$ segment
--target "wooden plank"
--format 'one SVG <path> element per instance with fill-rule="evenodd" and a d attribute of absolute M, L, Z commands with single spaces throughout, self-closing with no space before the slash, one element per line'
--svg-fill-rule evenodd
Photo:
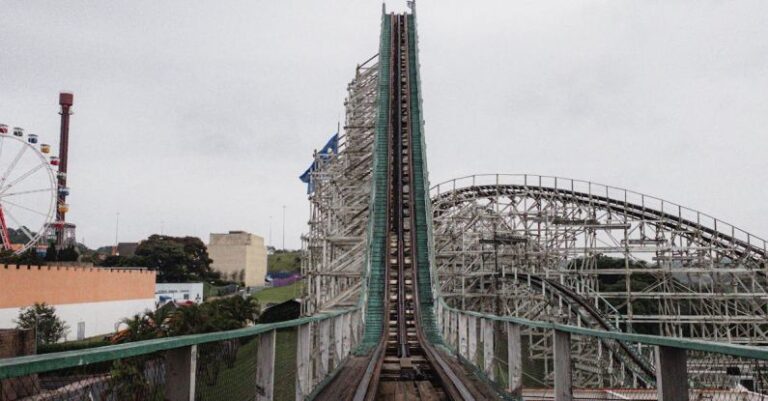
<path fill-rule="evenodd" d="M 333 317 L 334 333 L 334 342 L 333 367 L 334 369 L 340 365 L 340 363 L 344 356 L 343 351 L 343 319 L 341 316 Z"/>
<path fill-rule="evenodd" d="M 656 363 L 656 375 L 658 399 L 661 401 L 689 401 L 687 373 L 687 359 L 686 350 L 677 348 L 667 347 L 656 347 L 655 351 Z"/>
<path fill-rule="evenodd" d="M 275 357 L 276 331 L 274 331 L 260 335 L 258 339 L 256 380 L 256 401 L 272 401 L 274 392 L 274 369 Z"/>
<path fill-rule="evenodd" d="M 473 365 L 477 365 L 477 345 L 478 341 L 477 328 L 477 318 L 473 316 L 469 316 L 467 321 L 468 343 L 468 354 L 467 358 Z"/>
<path fill-rule="evenodd" d="M 573 401 L 572 377 L 570 333 L 563 332 L 555 330 L 553 333 L 554 352 L 553 356 L 554 364 L 555 381 L 554 385 L 555 395 L 555 401 Z"/>
<path fill-rule="evenodd" d="M 405 383 L 403 382 L 396 382 L 395 391 L 394 398 L 393 396 L 394 401 L 404 401 L 408 400 L 406 393 Z"/>
<path fill-rule="evenodd" d="M 467 334 L 467 315 L 463 314 L 458 314 L 458 351 L 460 355 L 466 358 L 468 354 Z"/>
<path fill-rule="evenodd" d="M 481 322 L 483 337 L 483 353 L 484 371 L 487 377 L 491 380 L 495 380 L 494 371 L 494 326 L 493 321 L 486 319 L 482 319 Z"/>
<path fill-rule="evenodd" d="M 165 399 L 171 401 L 195 401 L 196 375 L 197 345 L 193 346 L 175 349 L 166 352 Z"/>
<path fill-rule="evenodd" d="M 331 324 L 330 320 L 327 320 L 319 322 L 319 341 L 320 355 L 319 370 L 315 384 L 326 377 L 330 371 L 329 369 L 330 355 L 330 330 Z"/>
<path fill-rule="evenodd" d="M 418 395 L 416 399 L 424 401 L 440 401 L 435 389 L 431 383 L 427 381 L 419 381 L 417 383 Z"/>
<path fill-rule="evenodd" d="M 306 324 L 298 327 L 297 332 L 297 340 L 296 361 L 297 365 L 295 391 L 296 391 L 296 400 L 303 400 L 306 396 L 310 394 L 312 387 L 311 342 L 311 324 Z"/>
<path fill-rule="evenodd" d="M 509 393 L 513 396 L 518 397 L 522 396 L 522 379 L 523 375 L 522 364 L 521 334 L 520 330 L 520 326 L 514 323 L 507 323 L 508 370 Z"/>
<path fill-rule="evenodd" d="M 342 356 L 345 357 L 348 355 L 351 349 L 351 337 L 352 333 L 351 320 L 351 314 L 346 314 L 342 316 L 343 320 L 343 331 L 344 329 L 343 336 L 343 349 Z"/>

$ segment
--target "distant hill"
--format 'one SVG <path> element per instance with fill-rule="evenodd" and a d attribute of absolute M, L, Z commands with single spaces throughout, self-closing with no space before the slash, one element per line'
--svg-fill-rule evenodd
<path fill-rule="evenodd" d="M 24 234 L 23 230 L 20 228 L 16 229 L 8 227 L 8 230 L 11 243 L 18 244 L 24 244 L 30 241 L 28 236 Z M 37 234 L 27 228 L 27 230 L 33 237 Z"/>
<path fill-rule="evenodd" d="M 301 268 L 301 251 L 297 251 L 275 250 L 273 254 L 268 255 L 268 272 L 299 272 Z"/>

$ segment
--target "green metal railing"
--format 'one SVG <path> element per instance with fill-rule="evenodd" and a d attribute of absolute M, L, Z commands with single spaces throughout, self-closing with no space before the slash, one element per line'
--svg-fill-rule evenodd
<path fill-rule="evenodd" d="M 365 331 L 356 353 L 367 353 L 377 346 L 382 336 L 386 312 L 384 308 L 386 242 L 387 210 L 388 133 L 390 74 L 390 57 L 379 57 L 377 108 L 377 116 L 374 139 L 371 198 L 369 204 L 369 218 L 367 234 L 368 251 L 366 257 L 364 285 L 360 299 L 365 301 Z M 382 13 L 379 55 L 390 55 L 391 39 L 391 26 L 389 16 Z"/>
<path fill-rule="evenodd" d="M 361 320 L 359 306 L 283 322 L 257 325 L 237 330 L 155 339 L 74 351 L 0 359 L 0 400 L 20 400 L 30 396 L 39 401 L 128 399 L 126 393 L 131 393 L 131 400 L 199 400 L 302 400 L 309 396 L 316 385 L 332 375 L 361 338 Z"/>

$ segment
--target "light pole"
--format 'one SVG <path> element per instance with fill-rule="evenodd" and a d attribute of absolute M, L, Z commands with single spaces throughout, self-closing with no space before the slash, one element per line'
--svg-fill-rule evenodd
<path fill-rule="evenodd" d="M 285 221 L 286 209 L 286 205 L 283 205 L 283 212 L 282 231 L 282 249 L 285 250 Z"/>
<path fill-rule="evenodd" d="M 117 254 L 118 250 L 117 252 L 119 241 L 118 243 L 119 229 L 119 217 L 120 213 L 118 211 L 116 214 L 116 218 L 115 237 L 115 254 Z"/>

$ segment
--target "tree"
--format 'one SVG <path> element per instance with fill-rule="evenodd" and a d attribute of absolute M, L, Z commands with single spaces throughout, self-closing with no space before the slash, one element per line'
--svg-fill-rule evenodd
<path fill-rule="evenodd" d="M 35 248 L 31 247 L 24 252 L 18 255 L 9 250 L 0 251 L 0 263 L 10 264 L 27 265 L 41 265 L 45 264 L 44 259 L 40 257 L 37 253 Z"/>
<path fill-rule="evenodd" d="M 176 237 L 157 235 L 152 235 L 138 245 L 135 255 L 130 261 L 140 261 L 142 265 L 158 271 L 157 282 L 179 282 L 198 281 L 218 277 L 212 270 L 210 266 L 212 262 L 208 254 L 206 245 L 197 237 Z"/>
<path fill-rule="evenodd" d="M 58 253 L 56 249 L 55 245 L 53 241 L 51 241 L 46 251 L 45 260 L 45 261 L 50 262 L 56 261 L 58 258 Z"/>
<path fill-rule="evenodd" d="M 52 344 L 57 342 L 65 337 L 68 331 L 68 327 L 56 314 L 55 307 L 47 305 L 46 303 L 36 303 L 32 306 L 21 309 L 18 318 L 15 322 L 20 329 L 36 329 L 38 342 L 44 344 Z"/>
<path fill-rule="evenodd" d="M 75 246 L 70 246 L 65 248 L 58 251 L 57 261 L 78 261 L 79 257 L 79 253 Z"/>

